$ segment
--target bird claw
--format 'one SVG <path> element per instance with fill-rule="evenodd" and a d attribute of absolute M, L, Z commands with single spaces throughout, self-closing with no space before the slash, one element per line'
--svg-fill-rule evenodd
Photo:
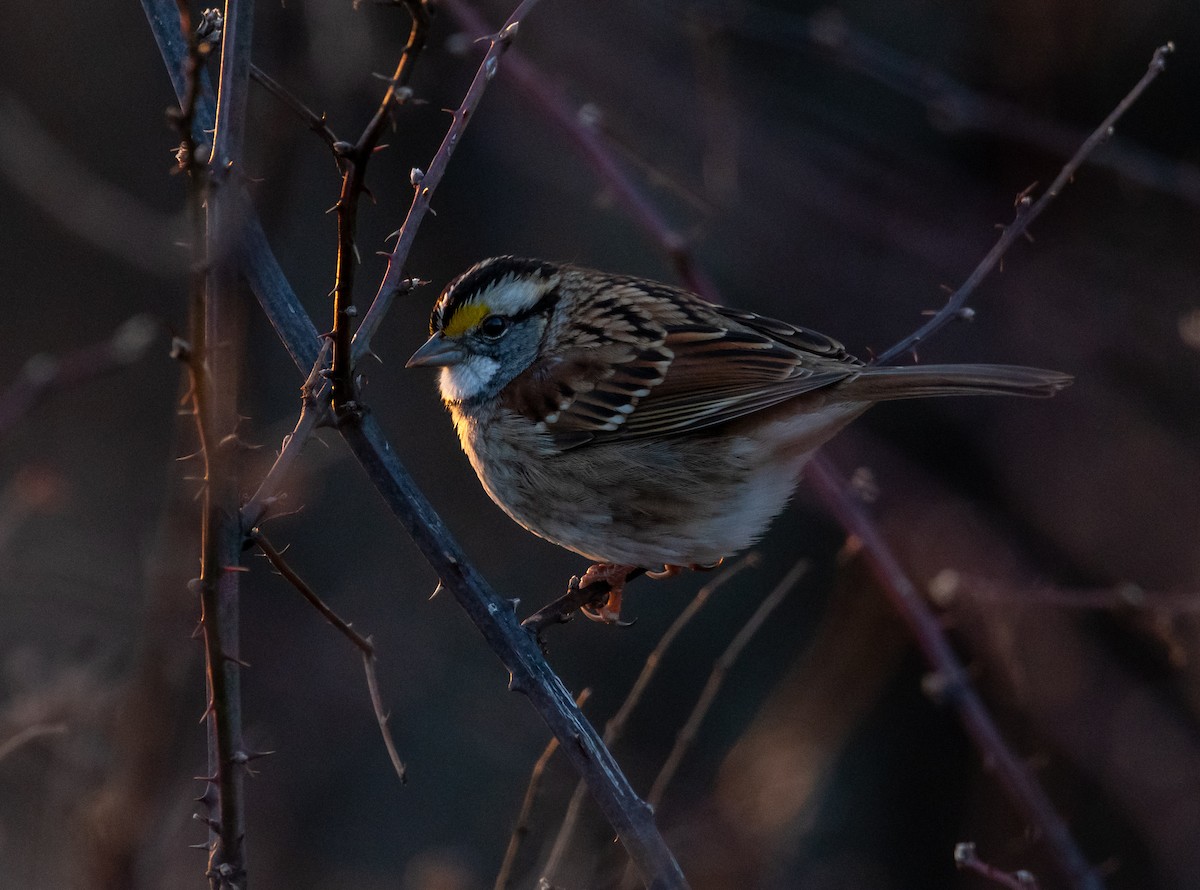
<path fill-rule="evenodd" d="M 674 577 L 680 574 L 684 570 L 685 566 L 674 564 L 666 564 L 661 571 L 646 571 L 647 577 L 658 580 L 666 579 Z M 710 571 L 714 570 L 723 564 L 724 560 L 723 558 L 711 564 L 692 563 L 686 567 L 694 571 Z"/>
<path fill-rule="evenodd" d="M 607 564 L 600 563 L 590 566 L 580 580 L 578 585 L 582 589 L 598 583 L 608 584 L 609 589 L 604 601 L 581 605 L 579 611 L 590 620 L 620 627 L 630 627 L 634 622 L 620 620 L 620 611 L 624 586 L 631 572 L 635 570 L 634 566 Z"/>
<path fill-rule="evenodd" d="M 662 580 L 671 578 L 676 576 L 682 572 L 684 567 L 680 565 L 666 564 L 661 571 L 647 571 L 647 577 L 657 580 Z"/>
<path fill-rule="evenodd" d="M 636 619 L 620 619 L 619 607 L 615 610 L 610 607 L 611 597 L 604 603 L 599 605 L 582 605 L 579 610 L 589 620 L 618 627 L 631 627 L 636 623 Z"/>

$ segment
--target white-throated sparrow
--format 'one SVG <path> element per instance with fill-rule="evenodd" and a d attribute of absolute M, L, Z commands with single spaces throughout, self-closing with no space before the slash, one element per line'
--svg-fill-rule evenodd
<path fill-rule="evenodd" d="M 619 613 L 621 579 L 632 568 L 713 564 L 753 543 L 784 508 L 812 452 L 877 400 L 964 394 L 1049 396 L 1070 383 L 1069 375 L 1039 369 L 987 364 L 872 367 L 849 355 L 839 342 L 813 331 L 743 311 L 718 306 L 684 290 L 651 281 L 508 255 L 482 261 L 449 284 L 433 308 L 430 339 L 409 359 L 408 366 L 441 366 L 440 389 L 465 451 L 490 497 L 525 529 L 599 563 L 584 578 L 584 584 L 601 577 L 614 585 L 608 603 L 588 616 L 611 620 Z"/>

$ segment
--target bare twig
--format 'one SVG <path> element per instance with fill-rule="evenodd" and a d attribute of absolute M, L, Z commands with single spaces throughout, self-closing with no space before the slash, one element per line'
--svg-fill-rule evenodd
<path fill-rule="evenodd" d="M 427 0 L 407 0 L 404 5 L 408 8 L 412 20 L 409 38 L 382 100 L 357 142 L 353 146 L 335 142 L 332 147 L 343 173 L 341 191 L 335 207 L 338 221 L 338 246 L 334 295 L 333 350 L 330 374 L 334 411 L 341 417 L 358 409 L 353 378 L 354 361 L 351 348 L 353 320 L 357 314 L 353 292 L 354 273 L 359 259 L 356 242 L 359 200 L 366 189 L 365 179 L 367 168 L 394 103 L 405 101 L 409 93 L 407 85 L 417 59 L 425 44 L 430 22 L 430 13 Z"/>
<path fill-rule="evenodd" d="M 301 389 L 301 413 L 293 430 L 284 440 L 278 456 L 252 496 L 242 507 L 241 513 L 243 530 L 249 530 L 258 525 L 279 501 L 284 482 L 300 455 L 304 446 L 326 416 L 330 401 L 330 386 L 323 379 L 328 354 L 332 346 L 331 341 L 326 339 L 309 375 Z"/>
<path fill-rule="evenodd" d="M 991 716 L 969 680 L 967 672 L 947 640 L 938 621 L 880 533 L 831 464 L 819 453 L 807 466 L 805 475 L 844 529 L 856 536 L 863 546 L 863 554 L 935 674 L 941 699 L 954 707 L 977 748 L 983 754 L 985 766 L 992 771 L 1012 802 L 1036 829 L 1053 854 L 1056 863 L 1073 887 L 1095 890 L 1103 884 L 1077 846 L 1068 829 L 1039 784 L 1022 761 L 1009 749 Z"/>
<path fill-rule="evenodd" d="M 38 739 L 50 736 L 65 735 L 68 731 L 68 726 L 62 722 L 52 724 L 38 724 L 25 727 L 0 743 L 0 761 L 2 761 L 20 748 Z"/>
<path fill-rule="evenodd" d="M 1132 583 L 1096 588 L 1071 588 L 1042 584 L 1023 584 L 945 568 L 932 578 L 927 587 L 930 599 L 939 607 L 948 606 L 960 597 L 1004 602 L 1025 607 L 1088 610 L 1143 610 L 1171 614 L 1185 614 L 1200 611 L 1200 590 L 1148 590 Z"/>
<path fill-rule="evenodd" d="M 534 765 L 513 832 L 510 839 L 503 861 L 494 884 L 494 890 L 508 890 L 512 882 L 512 872 L 518 852 L 528 833 L 530 820 L 543 774 L 551 758 L 559 746 L 558 737 L 552 737 Z M 591 694 L 591 688 L 585 688 L 575 699 L 576 707 L 582 708 Z"/>
<path fill-rule="evenodd" d="M 656 808 L 660 804 L 667 789 L 718 693 L 728 672 L 748 643 L 808 569 L 808 562 L 801 559 L 763 600 L 747 622 L 731 641 L 716 663 L 690 715 L 678 734 L 674 746 L 655 780 L 646 801 Z"/>
<path fill-rule="evenodd" d="M 111 337 L 98 343 L 78 349 L 60 356 L 36 355 L 27 360 L 18 376 L 0 395 L 0 438 L 5 437 L 37 404 L 56 393 L 66 391 L 133 364 L 141 358 L 159 333 L 159 325 L 147 315 L 136 315 L 122 323 Z"/>
<path fill-rule="evenodd" d="M 374 655 L 362 652 L 362 659 L 371 702 L 386 749 L 394 770 L 402 784 L 407 782 L 407 770 L 397 750 L 389 725 L 389 715 L 384 708 L 379 688 L 376 667 L 376 659 Z"/>
<path fill-rule="evenodd" d="M 374 648 L 371 642 L 356 631 L 330 608 L 324 602 L 287 562 L 280 551 L 262 534 L 261 530 L 254 528 L 248 534 L 249 539 L 253 541 L 284 579 L 288 581 L 319 614 L 364 654 L 374 656 Z"/>
<path fill-rule="evenodd" d="M 678 636 L 716 591 L 744 569 L 756 567 L 760 561 L 759 554 L 752 552 L 729 564 L 710 582 L 702 587 L 672 623 L 651 652 L 620 708 L 606 724 L 604 736 L 605 743 L 612 748 L 621 737 L 629 718 L 640 702 L 645 691 L 670 647 Z"/>
<path fill-rule="evenodd" d="M 587 782 L 601 810 L 619 836 L 648 885 L 658 888 L 684 888 L 687 882 L 656 827 L 650 809 L 639 799 L 589 723 L 585 720 L 527 632 L 517 623 L 511 603 L 499 597 L 466 559 L 465 554 L 398 459 L 373 416 L 367 415 L 358 423 L 346 425 L 341 432 L 390 507 L 438 575 L 447 591 L 451 592 L 511 674 L 510 687 L 525 694 L 557 738 L 570 742 L 562 749 Z M 319 339 L 279 266 L 256 218 L 249 214 L 243 234 L 241 257 L 243 269 L 268 318 L 298 367 L 306 374 L 316 361 Z M 179 20 L 164 0 L 142 0 L 177 93 L 182 96 L 186 82 L 180 75 L 185 54 L 169 26 Z M 205 106 L 197 106 L 198 123 Z"/>
<path fill-rule="evenodd" d="M 561 130 L 577 153 L 593 167 L 612 192 L 615 202 L 645 231 L 652 232 L 670 259 L 682 281 L 693 291 L 711 299 L 717 294 L 714 285 L 693 260 L 686 238 L 672 229 L 656 208 L 625 175 L 617 165 L 599 133 L 580 123 L 578 115 L 560 94 L 547 85 L 551 82 L 542 72 L 519 52 L 514 52 L 503 69 L 503 75 L 511 79 L 528 101 Z M 463 0 L 444 0 L 444 8 L 469 33 L 476 36 L 486 34 L 486 26 L 475 10 Z"/>
<path fill-rule="evenodd" d="M 404 277 L 405 264 L 419 228 L 429 208 L 433 193 L 439 185 L 451 158 L 485 91 L 499 67 L 499 62 L 516 36 L 521 22 L 538 0 L 523 0 L 497 33 L 489 35 L 489 45 L 482 62 L 459 107 L 453 113 L 451 125 L 426 171 L 412 170 L 412 182 L 415 193 L 404 222 L 397 234 L 396 244 L 388 256 L 388 265 L 375 297 L 354 338 L 353 350 L 355 362 L 369 353 L 371 340 L 387 312 L 395 296 L 406 292 L 416 285 L 415 279 Z"/>
<path fill-rule="evenodd" d="M 384 708 L 378 685 L 375 648 L 371 640 L 359 634 L 352 626 L 333 611 L 298 574 L 283 557 L 282 553 L 256 528 L 248 532 L 250 537 L 276 569 L 304 598 L 315 609 L 359 650 L 362 657 L 370 699 L 391 763 L 402 784 L 407 781 L 406 768 L 398 753 L 388 722 L 389 718 Z"/>
<path fill-rule="evenodd" d="M 678 733 L 674 744 L 658 774 L 647 797 L 648 804 L 658 809 L 668 786 L 673 779 L 684 756 L 691 746 L 700 727 L 719 691 L 728 672 L 748 643 L 808 569 L 808 560 L 800 560 L 762 601 L 743 627 L 734 637 L 717 661 L 689 716 Z M 627 869 L 621 881 L 621 888 L 630 888 L 634 886 L 632 873 Z"/>
<path fill-rule="evenodd" d="M 750 553 L 731 564 L 709 583 L 703 586 L 670 625 L 651 652 L 620 708 L 606 724 L 603 739 L 611 751 L 620 738 L 631 714 L 637 706 L 668 650 L 683 629 L 708 601 L 713 593 L 744 568 L 756 565 L 758 561 L 757 553 Z M 559 867 L 570 847 L 583 802 L 584 786 L 580 781 L 573 791 L 543 871 L 550 878 L 559 871 Z M 522 625 L 529 627 L 529 618 Z"/>
<path fill-rule="evenodd" d="M 954 861 L 957 868 L 973 872 L 999 885 L 1015 890 L 1038 890 L 1039 884 L 1033 874 L 1025 870 L 1019 870 L 1015 872 L 1006 872 L 980 859 L 977 854 L 976 844 L 968 842 L 961 842 L 954 847 Z"/>
<path fill-rule="evenodd" d="M 997 242 L 962 285 L 950 296 L 945 306 L 914 332 L 878 356 L 874 363 L 884 364 L 911 353 L 919 344 L 953 320 L 961 316 L 967 300 L 979 284 L 996 266 L 1014 242 L 1028 231 L 1029 226 L 1072 179 L 1078 169 L 1096 148 L 1111 137 L 1117 122 L 1165 67 L 1166 57 L 1174 51 L 1174 44 L 1167 43 L 1156 50 L 1145 74 L 1080 147 L 1059 173 L 1046 191 L 1035 202 L 1027 191 L 1018 196 L 1014 221 L 1004 228 Z"/>
<path fill-rule="evenodd" d="M 842 11 L 830 7 L 809 17 L 756 4 L 702 4 L 698 12 L 729 33 L 793 51 L 807 42 L 828 53 L 837 63 L 925 106 L 932 125 L 946 132 L 980 131 L 1007 141 L 1028 145 L 1061 157 L 1070 157 L 1088 134 L 1077 127 L 1037 115 L 1015 103 L 976 92 L 938 68 L 909 56 L 853 28 Z M 1146 188 L 1200 205 L 1200 169 L 1196 165 L 1172 160 L 1128 140 L 1116 138 L 1090 160 L 1092 166 L 1108 169 Z"/>
<path fill-rule="evenodd" d="M 293 93 L 256 65 L 251 64 L 250 72 L 252 77 L 281 102 L 288 107 L 305 121 L 310 130 L 317 134 L 332 152 L 337 156 L 339 152 L 338 145 L 339 140 L 328 125 L 325 115 L 316 113 L 307 106 Z"/>
<path fill-rule="evenodd" d="M 210 837 L 207 876 L 213 890 L 245 884 L 245 827 L 242 767 L 249 761 L 243 748 L 240 683 L 238 583 L 243 536 L 239 519 L 237 412 L 239 346 L 237 245 L 241 226 L 241 188 L 229 186 L 229 176 L 239 170 L 242 154 L 253 7 L 252 0 L 228 0 L 223 33 L 220 90 L 213 149 L 207 170 L 202 168 L 195 137 L 200 90 L 200 50 L 190 28 L 186 5 L 180 0 L 177 12 L 188 41 L 190 66 L 179 123 L 183 143 L 181 164 L 188 173 L 194 252 L 190 297 L 191 343 L 176 351 L 187 362 L 192 384 L 192 398 L 205 471 L 200 578 L 193 584 L 200 594 L 208 692 L 209 784 L 201 799 L 209 808 Z"/>

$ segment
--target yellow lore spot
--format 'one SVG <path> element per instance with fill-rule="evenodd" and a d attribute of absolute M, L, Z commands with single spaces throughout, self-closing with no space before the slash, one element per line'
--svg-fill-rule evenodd
<path fill-rule="evenodd" d="M 476 327 L 490 312 L 490 308 L 485 304 L 472 303 L 460 306 L 455 312 L 449 322 L 442 328 L 445 335 L 451 337 L 457 337 Z"/>

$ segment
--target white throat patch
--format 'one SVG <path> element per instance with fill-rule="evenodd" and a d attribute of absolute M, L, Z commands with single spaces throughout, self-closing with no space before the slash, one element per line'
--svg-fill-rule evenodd
<path fill-rule="evenodd" d="M 492 358 L 478 355 L 473 355 L 452 366 L 443 367 L 440 376 L 440 390 L 443 400 L 449 402 L 459 402 L 467 400 L 482 392 L 490 382 L 500 367 L 499 362 Z"/>

